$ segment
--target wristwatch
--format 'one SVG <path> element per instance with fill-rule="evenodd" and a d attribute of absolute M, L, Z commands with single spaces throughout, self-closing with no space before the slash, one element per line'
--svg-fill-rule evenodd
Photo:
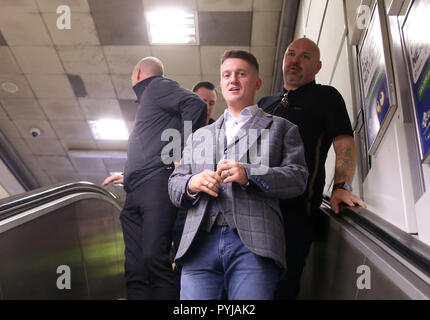
<path fill-rule="evenodd" d="M 336 190 L 337 189 L 343 189 L 349 192 L 352 192 L 352 188 L 351 184 L 350 184 L 347 182 L 339 182 L 341 183 L 337 183 L 333 185 L 333 187 L 332 191 Z"/>

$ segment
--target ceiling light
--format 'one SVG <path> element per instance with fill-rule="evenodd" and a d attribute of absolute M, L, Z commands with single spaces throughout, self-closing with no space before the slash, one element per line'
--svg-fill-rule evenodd
<path fill-rule="evenodd" d="M 1 84 L 2 89 L 10 93 L 14 93 L 18 91 L 19 89 L 17 85 L 11 82 L 5 82 Z"/>
<path fill-rule="evenodd" d="M 98 120 L 96 121 L 88 121 L 93 134 L 94 139 L 99 140 L 128 140 L 128 131 L 125 122 L 121 120 Z"/>
<path fill-rule="evenodd" d="M 105 150 L 83 149 L 69 149 L 68 152 L 69 156 L 73 157 L 74 158 L 99 158 L 101 159 L 105 158 L 110 159 L 127 159 L 127 151 L 117 150 Z"/>
<path fill-rule="evenodd" d="M 198 44 L 197 40 L 196 23 L 196 12 L 187 12 L 179 10 L 175 10 L 159 10 L 146 13 L 146 19 L 150 42 L 152 44 Z"/>

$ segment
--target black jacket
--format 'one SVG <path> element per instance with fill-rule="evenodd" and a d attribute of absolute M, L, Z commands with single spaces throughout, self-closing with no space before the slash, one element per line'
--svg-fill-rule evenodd
<path fill-rule="evenodd" d="M 166 150 L 171 150 L 168 145 L 172 139 L 162 142 L 162 133 L 167 134 L 167 139 L 172 131 L 180 133 L 181 139 L 180 143 L 181 149 L 174 160 L 179 162 L 184 143 L 184 121 L 192 121 L 192 132 L 205 125 L 207 110 L 205 102 L 192 92 L 183 88 L 175 81 L 159 76 L 154 76 L 140 82 L 133 87 L 139 101 L 139 106 L 136 115 L 134 128 L 129 138 L 128 157 L 124 172 L 124 186 L 126 191 L 132 191 L 139 185 L 159 172 L 172 164 L 162 160 L 162 151 L 165 158 L 173 153 L 166 154 Z M 174 129 L 169 131 L 166 129 Z"/>

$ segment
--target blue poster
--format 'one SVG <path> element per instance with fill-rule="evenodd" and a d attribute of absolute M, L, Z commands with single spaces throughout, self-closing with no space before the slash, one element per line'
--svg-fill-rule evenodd
<path fill-rule="evenodd" d="M 363 93 L 363 99 L 367 132 L 368 149 L 370 149 L 374 143 L 390 106 L 386 65 L 384 54 L 382 34 L 380 21 L 378 13 L 378 8 L 376 7 L 365 39 L 360 52 L 360 57 L 361 77 Z"/>
<path fill-rule="evenodd" d="M 430 39 L 428 35 L 430 28 L 430 24 L 429 20 L 430 14 L 430 0 L 416 0 L 413 4 L 410 10 L 406 21 L 403 27 L 403 32 L 409 71 L 411 82 L 411 87 L 413 95 L 415 120 L 418 134 L 422 160 L 430 161 L 430 66 Z"/>

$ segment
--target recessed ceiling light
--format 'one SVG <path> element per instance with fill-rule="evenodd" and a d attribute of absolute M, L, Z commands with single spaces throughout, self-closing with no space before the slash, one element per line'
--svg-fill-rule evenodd
<path fill-rule="evenodd" d="M 5 82 L 1 84 L 2 89 L 7 92 L 12 93 L 14 93 L 18 91 L 19 89 L 17 85 L 11 82 Z"/>
<path fill-rule="evenodd" d="M 168 10 L 162 10 L 147 12 L 146 17 L 147 26 L 150 42 L 152 44 L 198 44 L 196 21 L 196 12 L 187 12 L 179 10 L 172 9 Z"/>
<path fill-rule="evenodd" d="M 127 140 L 129 135 L 126 126 L 125 122 L 121 120 L 99 120 L 95 121 L 88 121 L 93 135 L 94 139 L 99 140 Z"/>

